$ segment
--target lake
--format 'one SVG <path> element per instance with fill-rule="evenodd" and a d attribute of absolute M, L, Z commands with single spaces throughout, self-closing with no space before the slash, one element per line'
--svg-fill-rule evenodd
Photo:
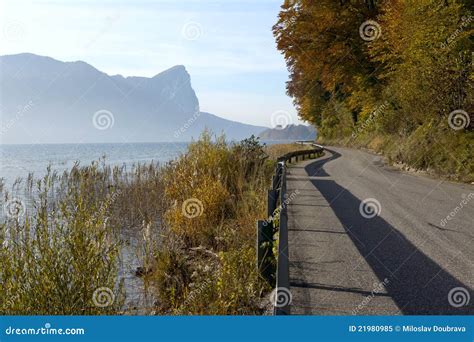
<path fill-rule="evenodd" d="M 36 178 L 41 177 L 46 173 L 46 169 L 49 165 L 54 170 L 60 172 L 70 169 L 77 162 L 84 166 L 105 156 L 107 165 L 125 165 L 130 166 L 137 163 L 157 162 L 164 163 L 174 159 L 186 151 L 188 143 L 182 143 L 140 143 L 118 144 L 47 144 L 15 145 L 0 145 L 0 176 L 5 184 L 4 190 L 10 191 L 16 179 L 21 178 L 25 179 L 31 171 Z M 124 233 L 122 237 L 125 243 L 121 251 L 119 274 L 119 279 L 123 280 L 127 295 L 124 309 L 128 312 L 143 314 L 148 312 L 148 308 L 152 307 L 155 298 L 145 291 L 143 280 L 135 276 L 135 271 L 141 264 L 140 258 L 136 254 L 141 247 L 142 241 L 141 235 Z M 284 143 L 288 141 L 265 141 L 264 143 L 270 145 L 277 143 Z M 4 210 L 0 210 L 1 218 Z M 26 206 L 29 207 L 28 200 Z"/>
<path fill-rule="evenodd" d="M 35 177 L 42 177 L 46 172 L 46 168 L 51 164 L 52 170 L 61 171 L 70 169 L 76 161 L 84 166 L 105 156 L 107 164 L 114 165 L 125 165 L 130 166 L 135 163 L 157 162 L 162 163 L 172 160 L 186 151 L 188 143 L 184 142 L 180 143 L 166 142 L 162 143 L 126 143 L 104 144 L 33 144 L 11 145 L 0 145 L 0 178 L 4 178 L 7 191 L 17 178 L 24 178 L 32 171 Z M 287 143 L 291 141 L 261 141 L 268 145 Z"/>
<path fill-rule="evenodd" d="M 186 151 L 188 143 L 125 143 L 123 144 L 49 144 L 15 145 L 0 145 L 0 177 L 4 179 L 7 191 L 17 178 L 25 178 L 29 172 L 33 172 L 35 177 L 41 177 L 46 173 L 46 169 L 50 164 L 53 169 L 61 172 L 71 168 L 76 161 L 84 166 L 105 156 L 107 164 L 116 165 L 132 165 L 133 163 L 158 162 L 166 162 L 175 158 Z"/>
<path fill-rule="evenodd" d="M 158 162 L 162 163 L 172 160 L 186 151 L 188 143 L 138 143 L 134 144 L 47 144 L 25 145 L 0 145 L 0 177 L 4 180 L 5 190 L 10 191 L 14 182 L 18 178 L 26 178 L 29 172 L 33 172 L 35 177 L 41 177 L 46 173 L 46 169 L 50 164 L 52 169 L 60 172 L 70 169 L 76 161 L 83 165 L 87 165 L 105 156 L 107 163 L 111 165 L 131 165 L 135 163 Z M 125 242 L 121 252 L 119 272 L 119 279 L 123 280 L 127 295 L 124 310 L 145 314 L 148 308 L 152 306 L 154 298 L 144 291 L 143 281 L 135 276 L 135 270 L 141 263 L 136 253 L 140 246 L 141 237 L 134 234 L 123 234 L 122 238 Z M 0 211 L 0 218 L 4 212 Z"/>

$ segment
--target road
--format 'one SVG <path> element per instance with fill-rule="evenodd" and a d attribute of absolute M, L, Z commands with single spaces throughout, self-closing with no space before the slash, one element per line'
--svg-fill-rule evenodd
<path fill-rule="evenodd" d="M 300 162 L 290 167 L 287 182 L 289 203 L 288 212 L 290 274 L 290 288 L 292 295 L 291 314 L 338 315 L 383 315 L 412 314 L 425 315 L 436 314 L 459 315 L 474 314 L 474 186 L 449 182 L 406 173 L 385 165 L 381 157 L 362 151 L 343 148 L 329 148 L 321 159 Z M 451 213 L 450 220 L 443 221 Z"/>

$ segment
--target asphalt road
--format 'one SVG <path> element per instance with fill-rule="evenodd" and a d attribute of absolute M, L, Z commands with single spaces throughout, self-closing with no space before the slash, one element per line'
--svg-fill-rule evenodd
<path fill-rule="evenodd" d="M 449 182 L 401 172 L 384 164 L 381 157 L 357 150 L 341 148 L 328 148 L 325 156 L 317 160 L 304 161 L 290 167 L 288 178 L 288 195 L 291 199 L 288 207 L 289 227 L 290 287 L 292 295 L 291 314 L 335 315 L 436 314 L 459 315 L 474 314 L 474 186 Z M 449 214 L 451 219 L 443 221 Z"/>

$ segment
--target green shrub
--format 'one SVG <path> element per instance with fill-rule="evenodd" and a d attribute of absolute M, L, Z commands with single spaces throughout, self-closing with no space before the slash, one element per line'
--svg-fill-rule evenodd
<path fill-rule="evenodd" d="M 26 213 L 24 218 L 18 217 L 9 217 L 0 227 L 0 283 L 0 314 L 68 315 L 113 314 L 119 311 L 123 301 L 122 287 L 117 278 L 119 246 L 113 229 L 108 222 L 105 210 L 94 204 L 87 190 L 90 183 L 91 175 L 97 170 L 93 167 L 82 171 L 74 170 L 80 173 L 66 193 L 61 194 L 56 202 L 50 203 L 54 179 L 53 174 L 48 174 L 39 185 L 39 196 L 34 201 L 34 215 Z"/>

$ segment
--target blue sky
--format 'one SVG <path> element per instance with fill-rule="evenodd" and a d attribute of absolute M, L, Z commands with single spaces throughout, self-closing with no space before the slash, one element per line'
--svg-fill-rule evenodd
<path fill-rule="evenodd" d="M 285 93 L 285 85 L 288 75 L 284 60 L 276 48 L 271 28 L 276 21 L 282 0 L 156 0 L 152 1 L 112 0 L 34 0 L 0 0 L 0 28 L 3 28 L 0 55 L 30 52 L 66 61 L 82 60 L 109 74 L 121 74 L 125 76 L 153 76 L 166 69 L 179 64 L 185 65 L 192 78 L 192 83 L 200 101 L 202 111 L 207 111 L 226 118 L 259 125 L 272 126 L 272 117 L 288 113 L 288 123 L 299 123 L 291 100 Z"/>

